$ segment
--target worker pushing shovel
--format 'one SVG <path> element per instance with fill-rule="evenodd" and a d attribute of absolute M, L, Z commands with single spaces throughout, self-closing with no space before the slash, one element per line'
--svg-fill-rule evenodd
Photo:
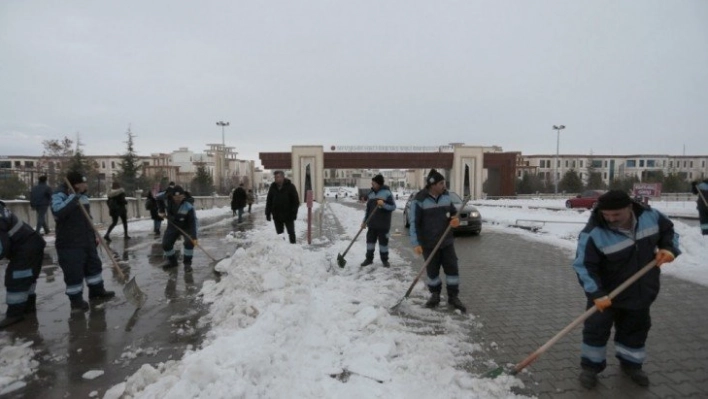
<path fill-rule="evenodd" d="M 134 277 L 126 283 L 126 277 L 116 260 L 112 255 L 111 257 L 112 252 L 94 225 L 90 216 L 82 204 L 79 208 L 87 220 L 89 225 L 91 225 L 98 241 L 110 259 L 116 273 L 124 285 L 123 290 L 126 300 L 133 304 L 139 309 L 143 306 L 147 299 L 147 295 L 141 291 Z M 76 195 L 76 191 L 70 181 L 65 176 L 64 180 L 71 193 Z"/>

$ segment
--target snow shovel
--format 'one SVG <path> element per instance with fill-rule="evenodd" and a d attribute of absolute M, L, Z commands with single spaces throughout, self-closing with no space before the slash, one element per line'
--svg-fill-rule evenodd
<path fill-rule="evenodd" d="M 198 243 L 194 243 L 195 240 L 193 240 L 189 234 L 179 227 L 172 221 L 171 221 L 169 217 L 165 217 L 169 224 L 170 224 L 193 243 L 195 244 L 195 246 L 199 248 L 216 264 L 219 262 L 211 255 L 200 245 Z M 226 258 L 222 258 L 222 260 L 224 259 Z"/>
<path fill-rule="evenodd" d="M 403 302 L 409 296 L 413 289 L 425 270 L 442 243 L 445 238 L 449 233 L 452 228 L 452 226 L 448 224 L 447 228 L 436 244 L 436 245 L 427 260 L 425 261 L 423 266 L 411 284 L 405 294 L 395 305 L 389 309 L 393 311 L 399 307 Z M 463 201 L 458 213 L 461 213 L 464 208 L 469 200 L 471 196 L 467 196 Z"/>
<path fill-rule="evenodd" d="M 449 223 L 445 231 L 438 241 L 436 245 L 431 253 L 424 263 L 423 267 L 422 267 L 409 287 L 405 294 L 395 305 L 390 308 L 392 311 L 398 308 L 402 303 L 409 296 L 416 284 L 419 280 L 423 273 L 434 256 L 439 248 L 441 244 L 452 228 Z"/>
<path fill-rule="evenodd" d="M 375 207 L 373 211 L 369 215 L 349 245 L 346 249 L 343 254 L 338 254 L 337 258 L 337 262 L 340 268 L 342 268 L 346 265 L 346 261 L 344 258 L 349 250 L 360 234 L 366 226 L 371 218 L 375 214 L 378 207 Z"/>
<path fill-rule="evenodd" d="M 483 374 L 482 377 L 489 378 L 495 378 L 506 371 L 511 375 L 517 374 L 533 362 L 542 354 L 564 336 L 577 326 L 587 319 L 598 310 L 594 305 L 588 309 L 580 316 L 573 321 L 553 337 L 523 360 L 517 364 L 510 370 L 505 370 L 503 366 L 498 367 Z M 616 288 L 607 296 L 611 299 L 613 299 L 624 290 L 656 266 L 656 260 L 653 260 L 646 265 Z"/>
<path fill-rule="evenodd" d="M 112 252 L 95 226 L 90 216 L 84 207 L 83 204 L 79 203 L 79 207 L 89 223 L 92 227 L 96 236 L 98 239 L 100 244 L 110 259 L 115 270 L 124 284 L 123 291 L 126 300 L 131 303 L 139 309 L 144 305 L 147 299 L 147 295 L 141 291 L 134 276 L 127 284 L 125 275 L 115 259 L 111 255 Z M 64 180 L 71 192 L 76 195 L 77 194 L 73 187 L 67 178 L 65 176 Z"/>

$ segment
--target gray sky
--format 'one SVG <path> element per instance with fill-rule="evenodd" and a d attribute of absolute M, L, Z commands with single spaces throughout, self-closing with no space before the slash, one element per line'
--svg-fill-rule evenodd
<path fill-rule="evenodd" d="M 500 145 L 507 151 L 521 151 L 526 154 L 554 154 L 557 146 L 553 124 L 567 125 L 560 138 L 560 153 L 593 154 L 683 154 L 708 154 L 708 0 L 466 1 L 289 1 L 48 1 L 0 1 L 0 155 L 42 155 L 42 140 L 81 136 L 86 154 L 107 155 L 124 153 L 128 124 L 136 135 L 135 148 L 140 155 L 186 147 L 200 153 L 208 142 L 222 142 L 217 120 L 229 121 L 225 144 L 236 147 L 240 158 L 255 159 L 260 151 L 287 151 L 296 144 L 347 145 L 430 146 L 459 142 L 475 145 Z"/>

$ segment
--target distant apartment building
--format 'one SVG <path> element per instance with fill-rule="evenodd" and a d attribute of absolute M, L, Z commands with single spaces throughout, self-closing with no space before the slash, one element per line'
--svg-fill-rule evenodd
<path fill-rule="evenodd" d="M 571 169 L 577 172 L 585 184 L 590 173 L 595 172 L 600 173 L 604 182 L 608 185 L 613 179 L 625 176 L 635 176 L 641 181 L 655 173 L 661 172 L 665 175 L 677 174 L 687 181 L 705 178 L 708 174 L 708 156 L 679 156 L 642 154 L 634 155 L 572 155 L 560 154 L 558 158 L 554 155 L 522 155 L 517 163 L 517 178 L 521 178 L 525 172 L 539 175 L 543 181 L 554 182 L 555 178 L 562 179 L 563 175 Z"/>

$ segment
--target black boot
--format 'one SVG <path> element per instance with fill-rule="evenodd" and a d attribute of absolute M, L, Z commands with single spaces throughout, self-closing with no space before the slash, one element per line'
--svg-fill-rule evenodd
<path fill-rule="evenodd" d="M 178 266 L 177 256 L 176 255 L 172 255 L 167 257 L 168 261 L 164 266 L 163 264 L 163 269 L 167 270 L 170 269 L 174 268 Z"/>
<path fill-rule="evenodd" d="M 366 257 L 365 261 L 360 264 L 360 266 L 364 267 L 369 265 L 373 264 L 373 259 L 367 258 Z"/>
<path fill-rule="evenodd" d="M 593 370 L 587 369 L 583 369 L 578 377 L 580 382 L 583 387 L 587 389 L 591 389 L 595 387 L 598 381 L 597 373 Z"/>
<path fill-rule="evenodd" d="M 35 294 L 29 294 L 27 302 L 24 311 L 25 314 L 36 313 L 36 305 L 37 295 Z"/>
<path fill-rule="evenodd" d="M 72 298 L 70 301 L 71 313 L 82 313 L 88 311 L 90 307 L 88 303 L 83 298 L 79 296 L 78 298 Z"/>
<path fill-rule="evenodd" d="M 388 260 L 382 260 L 383 267 L 388 268 L 390 267 L 390 264 Z"/>
<path fill-rule="evenodd" d="M 104 240 L 104 241 L 108 242 L 112 242 L 111 241 L 109 234 L 110 233 L 106 233 L 103 238 Z"/>
<path fill-rule="evenodd" d="M 430 308 L 434 308 L 438 306 L 440 302 L 440 293 L 438 292 L 433 292 L 431 296 L 427 302 L 425 303 L 425 307 Z"/>
<path fill-rule="evenodd" d="M 126 240 L 128 240 L 132 238 L 126 234 L 124 236 L 125 241 Z"/>
<path fill-rule="evenodd" d="M 2 320 L 0 320 L 0 329 L 3 329 L 9 326 L 17 323 L 24 320 L 24 313 L 26 302 L 21 304 L 13 304 L 8 306 L 5 318 Z"/>
<path fill-rule="evenodd" d="M 625 375 L 629 376 L 636 384 L 640 386 L 645 387 L 649 385 L 649 379 L 646 373 L 639 367 L 629 367 L 621 364 L 621 368 Z"/>
<path fill-rule="evenodd" d="M 96 299 L 109 299 L 115 296 L 115 291 L 106 291 L 102 282 L 95 285 L 89 285 L 89 300 Z"/>
<path fill-rule="evenodd" d="M 456 309 L 460 310 L 462 313 L 466 313 L 466 309 L 465 305 L 461 302 L 459 298 L 456 296 L 450 297 L 449 295 L 448 300 L 448 304 Z"/>

